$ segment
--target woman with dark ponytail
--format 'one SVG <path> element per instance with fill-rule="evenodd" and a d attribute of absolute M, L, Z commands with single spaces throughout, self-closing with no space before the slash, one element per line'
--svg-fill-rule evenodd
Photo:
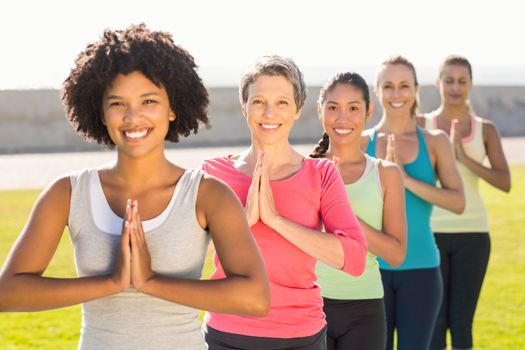
<path fill-rule="evenodd" d="M 318 262 L 316 271 L 324 300 L 324 310 L 327 318 L 328 330 L 328 349 L 355 349 L 384 350 L 386 341 L 386 326 L 382 284 L 376 254 L 395 266 L 401 264 L 405 256 L 406 240 L 406 227 L 404 203 L 404 189 L 399 168 L 393 163 L 371 157 L 361 151 L 361 133 L 372 112 L 368 86 L 362 77 L 355 73 L 346 72 L 337 74 L 329 80 L 321 90 L 318 102 L 318 114 L 325 130 L 319 144 L 310 156 L 316 158 L 325 157 L 334 159 L 340 170 L 348 197 L 365 233 L 369 249 L 365 271 L 360 277 L 354 277 L 345 275 L 325 264 Z"/>

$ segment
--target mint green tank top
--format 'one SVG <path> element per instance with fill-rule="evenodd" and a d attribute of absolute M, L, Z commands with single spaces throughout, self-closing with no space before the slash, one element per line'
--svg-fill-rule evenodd
<path fill-rule="evenodd" d="M 323 297 L 341 300 L 378 299 L 383 298 L 383 288 L 377 260 L 375 255 L 368 250 L 365 269 L 361 276 L 355 277 L 320 262 L 316 264 L 316 273 L 318 277 L 317 283 L 321 288 L 321 293 Z M 382 230 L 383 208 L 383 194 L 378 167 L 380 160 L 367 155 L 367 162 L 364 173 L 355 183 L 345 185 L 347 195 L 356 216 L 377 230 Z"/>
<path fill-rule="evenodd" d="M 434 232 L 441 233 L 449 233 L 488 232 L 489 228 L 486 208 L 480 193 L 479 186 L 479 176 L 474 173 L 461 162 L 456 161 L 457 167 L 463 181 L 466 204 L 463 214 L 457 214 L 442 208 L 435 206 L 431 219 L 431 225 Z M 486 152 L 483 140 L 483 119 L 473 116 L 471 118 L 471 134 L 461 140 L 465 153 L 476 162 L 483 163 L 486 156 Z M 426 116 L 426 129 L 430 130 L 437 129 L 437 120 L 435 115 L 431 114 Z"/>

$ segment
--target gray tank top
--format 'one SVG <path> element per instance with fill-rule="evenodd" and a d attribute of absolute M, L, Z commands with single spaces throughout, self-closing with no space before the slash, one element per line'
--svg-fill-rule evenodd
<path fill-rule="evenodd" d="M 79 349 L 179 349 L 196 350 L 207 349 L 198 319 L 198 310 L 144 294 L 130 288 L 123 292 L 82 304 L 82 325 Z M 174 204 L 166 220 L 158 227 L 145 233 L 154 271 L 162 275 L 188 279 L 200 279 L 210 235 L 200 227 L 196 217 L 195 207 L 198 189 L 203 172 L 199 170 L 187 170 L 178 181 L 174 193 Z M 68 225 L 73 246 L 77 274 L 82 277 L 108 274 L 112 272 L 120 236 L 99 230 L 94 222 L 91 206 L 98 203 L 91 203 L 90 192 L 90 169 L 70 176 L 72 190 Z"/>

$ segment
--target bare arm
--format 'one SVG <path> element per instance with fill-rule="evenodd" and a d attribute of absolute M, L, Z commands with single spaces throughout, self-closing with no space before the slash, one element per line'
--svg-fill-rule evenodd
<path fill-rule="evenodd" d="M 404 260 L 406 252 L 406 234 L 407 226 L 406 221 L 404 188 L 401 171 L 397 165 L 388 162 L 382 161 L 379 169 L 384 191 L 383 222 L 383 226 L 382 231 L 377 230 L 364 222 L 360 220 L 367 242 L 369 248 L 373 253 L 386 261 L 393 267 L 399 266 Z"/>
<path fill-rule="evenodd" d="M 132 263 L 132 278 L 134 286 L 138 289 L 147 294 L 167 300 L 200 309 L 224 313 L 243 314 L 262 316 L 268 312 L 269 306 L 269 288 L 263 263 L 256 245 L 252 237 L 247 224 L 244 210 L 234 193 L 223 183 L 207 175 L 200 185 L 197 203 L 197 212 L 204 216 L 204 220 L 210 232 L 226 278 L 215 280 L 197 280 L 181 279 L 157 275 L 152 272 L 145 271 L 140 280 L 133 279 L 134 267 Z"/>
<path fill-rule="evenodd" d="M 511 181 L 510 172 L 503 150 L 501 143 L 501 139 L 497 129 L 490 121 L 484 121 L 483 126 L 483 136 L 486 152 L 490 163 L 490 167 L 487 167 L 466 155 L 462 148 L 461 144 L 456 145 L 456 154 L 459 161 L 461 162 L 474 173 L 486 181 L 493 186 L 505 192 L 509 192 L 511 187 Z"/>
<path fill-rule="evenodd" d="M 407 189 L 428 202 L 449 210 L 458 214 L 463 213 L 465 206 L 465 199 L 462 181 L 456 166 L 452 146 L 446 134 L 441 131 L 436 132 L 426 139 L 429 152 L 433 152 L 436 160 L 436 172 L 442 187 L 437 187 L 415 179 L 408 176 L 405 177 L 405 185 Z"/>
<path fill-rule="evenodd" d="M 54 278 L 42 276 L 55 252 L 67 222 L 69 210 L 69 204 L 71 188 L 69 178 L 65 177 L 54 183 L 40 195 L 21 234 L 15 243 L 0 274 L 0 311 L 39 311 L 63 307 L 77 304 L 116 293 L 129 286 L 129 277 L 121 274 L 103 276 L 76 278 Z"/>

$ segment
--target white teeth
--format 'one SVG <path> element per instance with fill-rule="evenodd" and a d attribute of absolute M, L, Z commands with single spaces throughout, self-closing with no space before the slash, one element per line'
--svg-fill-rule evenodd
<path fill-rule="evenodd" d="M 127 138 L 135 139 L 143 137 L 147 134 L 148 130 L 149 129 L 144 129 L 140 130 L 130 131 L 125 131 L 125 134 Z"/>
<path fill-rule="evenodd" d="M 406 103 L 402 102 L 391 102 L 390 105 L 395 108 L 399 108 L 403 106 Z"/>
<path fill-rule="evenodd" d="M 344 135 L 352 133 L 353 129 L 334 129 L 334 131 L 338 134 Z"/>
<path fill-rule="evenodd" d="M 275 129 L 279 127 L 279 124 L 259 124 L 265 129 Z"/>

